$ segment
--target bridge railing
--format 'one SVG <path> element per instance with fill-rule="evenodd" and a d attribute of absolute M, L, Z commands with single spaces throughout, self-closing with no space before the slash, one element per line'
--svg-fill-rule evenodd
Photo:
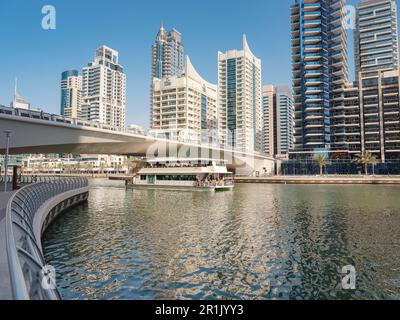
<path fill-rule="evenodd" d="M 52 181 L 54 182 L 42 182 L 26 186 L 14 194 L 8 203 L 6 214 L 6 228 L 7 250 L 9 265 L 13 298 L 19 300 L 57 300 L 62 298 L 56 287 L 46 287 L 46 283 L 43 283 L 46 274 L 44 258 L 40 246 L 35 238 L 33 222 L 35 214 L 42 205 L 50 199 L 60 194 L 70 191 L 83 188 L 88 186 L 88 180 L 85 178 L 68 178 Z"/>
<path fill-rule="evenodd" d="M 64 116 L 46 113 L 42 111 L 36 110 L 29 110 L 0 106 L 0 114 L 23 117 L 28 118 L 42 120 L 50 121 L 70 125 L 100 129 L 111 131 L 121 132 L 132 133 L 132 130 L 115 126 L 103 124 L 97 122 L 80 119 L 70 118 Z"/>

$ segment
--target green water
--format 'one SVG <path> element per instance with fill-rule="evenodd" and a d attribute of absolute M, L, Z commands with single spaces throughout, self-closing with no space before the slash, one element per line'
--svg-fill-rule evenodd
<path fill-rule="evenodd" d="M 65 299 L 400 299 L 400 188 L 393 186 L 315 186 L 238 184 L 233 192 L 213 193 L 164 191 L 160 190 L 125 190 L 121 183 L 95 179 L 92 184 L 89 202 L 62 216 L 46 232 L 43 242 L 46 261 L 57 269 L 57 284 Z M 343 290 L 341 269 L 348 264 L 356 268 L 356 290 Z"/>

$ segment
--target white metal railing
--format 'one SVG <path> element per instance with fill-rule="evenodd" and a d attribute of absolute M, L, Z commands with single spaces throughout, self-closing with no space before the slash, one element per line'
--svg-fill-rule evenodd
<path fill-rule="evenodd" d="M 64 177 L 51 176 L 47 176 L 27 175 L 22 175 L 18 177 L 17 182 L 19 184 L 25 185 L 28 184 L 44 182 L 45 183 L 52 183 L 59 180 L 64 179 Z M 12 183 L 13 179 L 12 174 L 7 177 L 7 183 Z M 5 182 L 4 175 L 0 175 L 0 184 L 4 183 Z"/>
<path fill-rule="evenodd" d="M 70 118 L 63 116 L 52 114 L 46 113 L 42 111 L 20 109 L 0 106 L 0 114 L 3 114 L 11 116 L 16 116 L 34 119 L 43 120 L 70 125 L 74 126 L 87 127 L 106 130 L 110 131 L 127 133 L 136 134 L 132 130 L 115 126 L 108 125 L 97 122 L 90 121 L 79 119 Z"/>
<path fill-rule="evenodd" d="M 14 194 L 8 203 L 6 214 L 6 231 L 7 249 L 13 298 L 19 300 L 60 300 L 61 296 L 57 289 L 45 289 L 42 285 L 43 276 L 42 274 L 45 263 L 43 255 L 40 246 L 37 242 L 35 237 L 33 225 L 34 217 L 39 208 L 48 200 L 60 194 L 70 191 L 83 188 L 88 186 L 88 180 L 85 178 L 78 177 L 76 178 L 70 178 L 60 179 L 49 182 L 42 182 L 29 185 L 24 187 Z"/>

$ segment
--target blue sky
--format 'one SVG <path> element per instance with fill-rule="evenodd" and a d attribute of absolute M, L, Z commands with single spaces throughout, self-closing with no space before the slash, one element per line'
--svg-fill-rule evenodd
<path fill-rule="evenodd" d="M 48 112 L 59 113 L 60 97 L 60 77 L 62 71 L 73 68 L 79 70 L 92 60 L 95 49 L 104 43 L 120 52 L 120 63 L 124 66 L 127 77 L 127 124 L 136 123 L 148 128 L 149 119 L 149 105 L 151 73 L 151 47 L 162 20 L 167 29 L 174 27 L 182 33 L 185 50 L 198 72 L 207 80 L 217 83 L 217 52 L 241 47 L 242 34 L 246 33 L 251 50 L 263 61 L 263 84 L 272 83 L 276 85 L 291 85 L 290 28 L 290 6 L 295 0 L 249 0 L 243 1 L 221 0 L 171 0 L 167 1 L 155 0 L 142 1 L 124 0 L 105 1 L 101 0 L 0 0 L 0 104 L 8 105 L 12 98 L 14 77 L 18 77 L 19 81 L 18 92 L 34 106 L 39 107 Z M 42 7 L 48 4 L 55 6 L 57 15 L 57 29 L 46 31 L 41 28 Z M 352 38 L 349 38 L 349 50 L 350 76 L 353 77 L 353 59 Z M 356 4 L 357 0 L 349 0 L 348 4 Z"/>

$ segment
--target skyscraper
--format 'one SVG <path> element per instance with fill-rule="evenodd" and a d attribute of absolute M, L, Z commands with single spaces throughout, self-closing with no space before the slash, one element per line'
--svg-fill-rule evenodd
<path fill-rule="evenodd" d="M 275 87 L 272 85 L 265 85 L 263 89 L 263 152 L 272 155 L 285 155 L 294 148 L 294 107 L 292 94 L 290 89 L 286 87 Z"/>
<path fill-rule="evenodd" d="M 274 85 L 266 85 L 262 87 L 262 98 L 263 118 L 262 141 L 262 152 L 271 155 L 275 155 L 275 129 L 276 127 L 275 122 L 274 97 Z"/>
<path fill-rule="evenodd" d="M 291 9 L 292 41 L 293 93 L 295 101 L 295 150 L 300 151 L 312 152 L 322 150 L 340 149 L 346 146 L 344 141 L 338 133 L 344 129 L 343 89 L 348 80 L 347 49 L 347 40 L 345 27 L 344 10 L 345 0 L 332 1 L 328 0 L 296 0 Z"/>
<path fill-rule="evenodd" d="M 87 67 L 83 68 L 82 85 L 82 118 L 92 121 L 96 121 L 105 124 L 118 127 L 125 127 L 126 89 L 126 76 L 124 73 L 123 68 L 119 63 L 118 56 L 118 52 L 105 46 L 100 46 L 96 51 L 94 61 L 89 63 Z"/>
<path fill-rule="evenodd" d="M 76 118 L 80 117 L 81 110 L 82 88 L 82 78 L 79 74 L 77 70 L 69 70 L 63 72 L 61 76 L 61 115 L 68 116 L 66 117 Z"/>
<path fill-rule="evenodd" d="M 11 109 L 12 108 L 25 109 L 29 110 L 31 108 L 30 103 L 26 102 L 23 98 L 18 92 L 17 88 L 17 84 L 18 80 L 16 79 L 15 78 L 14 92 L 13 99 L 10 104 Z"/>
<path fill-rule="evenodd" d="M 397 4 L 395 0 L 363 0 L 357 5 L 355 40 L 355 56 L 356 76 L 358 80 L 360 76 L 372 76 L 377 75 L 379 70 L 383 72 L 393 70 L 399 69 L 398 37 L 397 14 Z"/>
<path fill-rule="evenodd" d="M 183 72 L 184 66 L 184 59 L 183 55 L 184 47 L 182 43 L 182 38 L 181 34 L 175 28 L 170 31 L 166 31 L 162 24 L 157 35 L 156 40 L 152 47 L 152 77 L 160 79 L 170 76 L 179 76 Z"/>
<path fill-rule="evenodd" d="M 235 149 L 244 152 L 262 151 L 262 129 L 261 72 L 261 60 L 254 56 L 249 47 L 245 36 L 243 36 L 243 50 L 231 50 L 224 53 L 218 52 L 218 81 L 219 103 L 219 126 L 222 144 L 226 147 Z"/>
<path fill-rule="evenodd" d="M 199 75 L 191 63 L 189 57 L 186 57 L 184 72 L 180 75 L 175 75 L 170 77 L 158 78 L 153 78 L 152 122 L 151 126 L 153 134 L 159 137 L 185 142 L 198 143 L 216 144 L 218 136 L 217 131 L 218 127 L 217 116 L 218 118 L 217 99 L 217 86 L 206 81 Z"/>
<path fill-rule="evenodd" d="M 363 0 L 357 5 L 355 40 L 355 60 L 358 96 L 356 101 L 359 114 L 360 152 L 367 151 L 373 153 L 383 162 L 400 158 L 400 120 L 399 97 L 399 69 L 397 7 L 396 0 Z"/>

